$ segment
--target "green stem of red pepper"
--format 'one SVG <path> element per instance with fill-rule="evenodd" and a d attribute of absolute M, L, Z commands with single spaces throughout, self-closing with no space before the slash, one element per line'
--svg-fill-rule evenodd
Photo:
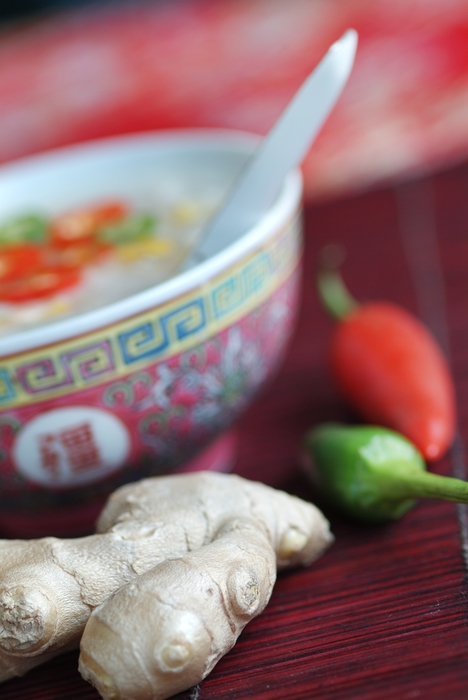
<path fill-rule="evenodd" d="M 330 423 L 311 429 L 305 436 L 305 447 L 309 456 L 308 471 L 310 477 L 329 501 L 344 512 L 361 521 L 378 523 L 398 519 L 414 505 L 417 499 L 426 498 L 468 503 L 468 482 L 427 472 L 424 460 L 414 445 L 396 432 L 377 426 L 352 426 Z"/>
<path fill-rule="evenodd" d="M 317 278 L 317 284 L 320 298 L 324 306 L 330 315 L 338 321 L 346 317 L 359 308 L 359 304 L 349 292 L 340 276 L 334 268 L 322 267 L 319 271 Z"/>

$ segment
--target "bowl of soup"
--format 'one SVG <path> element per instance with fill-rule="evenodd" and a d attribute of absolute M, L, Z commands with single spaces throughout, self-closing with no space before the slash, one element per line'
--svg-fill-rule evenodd
<path fill-rule="evenodd" d="M 123 483 L 151 475 L 208 466 L 201 456 L 214 453 L 214 445 L 226 447 L 230 427 L 279 367 L 292 331 L 298 306 L 301 245 L 301 172 L 291 172 L 271 209 L 233 244 L 220 241 L 217 253 L 187 270 L 182 264 L 203 234 L 203 227 L 220 204 L 257 144 L 257 137 L 243 133 L 202 129 L 147 133 L 109 138 L 59 149 L 3 165 L 0 169 L 0 530 L 9 535 L 77 534 L 89 530 L 107 495 Z"/>

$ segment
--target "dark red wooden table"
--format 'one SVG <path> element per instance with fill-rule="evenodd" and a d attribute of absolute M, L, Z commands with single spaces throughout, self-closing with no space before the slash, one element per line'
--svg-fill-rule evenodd
<path fill-rule="evenodd" d="M 178 696 L 179 700 L 291 699 L 338 700 L 409 700 L 413 698 L 463 700 L 468 698 L 467 508 L 445 503 L 424 502 L 397 523 L 383 527 L 360 527 L 325 507 L 337 540 L 328 552 L 310 568 L 280 574 L 268 609 L 248 626 L 233 649 L 200 686 Z M 314 285 L 314 270 L 319 250 L 325 242 L 341 242 L 349 250 L 343 272 L 352 291 L 359 299 L 384 298 L 400 303 L 421 316 L 431 326 L 449 353 L 457 385 L 459 413 L 459 435 L 451 454 L 432 469 L 466 478 L 463 441 L 468 439 L 468 163 L 437 175 L 347 199 L 308 207 L 305 214 L 306 234 L 302 307 L 298 327 L 281 373 L 240 422 L 237 472 L 319 502 L 301 474 L 298 457 L 301 436 L 308 427 L 325 420 L 356 421 L 335 391 L 326 372 L 326 348 L 332 325 L 319 308 Z M 98 700 L 98 693 L 80 678 L 77 669 L 77 653 L 70 653 L 1 686 L 1 700 Z"/>

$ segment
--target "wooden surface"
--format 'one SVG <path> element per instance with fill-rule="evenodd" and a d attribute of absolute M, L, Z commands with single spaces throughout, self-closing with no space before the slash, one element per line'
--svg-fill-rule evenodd
<path fill-rule="evenodd" d="M 409 700 L 414 698 L 462 700 L 468 697 L 468 651 L 466 561 L 466 507 L 425 501 L 396 524 L 383 527 L 359 527 L 324 507 L 337 540 L 330 550 L 310 568 L 280 574 L 268 609 L 248 626 L 233 649 L 200 686 L 178 696 L 179 700 L 291 699 L 338 700 Z M 306 428 L 325 420 L 356 421 L 335 391 L 326 370 L 326 348 L 332 325 L 319 308 L 314 287 L 314 269 L 320 247 L 326 242 L 342 242 L 349 252 L 342 272 L 353 293 L 362 300 L 382 297 L 402 304 L 428 321 L 450 354 L 458 392 L 460 435 L 450 456 L 432 467 L 437 472 L 465 477 L 464 445 L 468 432 L 468 164 L 430 178 L 307 209 L 302 309 L 297 330 L 285 364 L 276 380 L 248 412 L 239 425 L 240 447 L 235 471 L 249 478 L 259 479 L 320 503 L 302 475 L 299 466 L 300 439 Z M 1 687 L 1 700 L 99 700 L 97 692 L 80 678 L 77 669 L 77 653 L 69 653 Z"/>

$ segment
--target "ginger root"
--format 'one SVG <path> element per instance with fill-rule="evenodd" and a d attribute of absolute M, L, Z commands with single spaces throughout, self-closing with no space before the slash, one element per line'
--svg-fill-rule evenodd
<path fill-rule="evenodd" d="M 144 589 L 154 576 L 161 600 L 170 601 L 172 593 L 165 590 L 174 577 L 174 600 L 187 601 L 189 609 L 185 616 L 193 621 L 204 604 L 199 602 L 195 586 L 206 593 L 205 575 L 213 592 L 213 607 L 226 605 L 228 625 L 218 617 L 213 629 L 207 624 L 214 651 L 202 670 L 210 668 L 235 640 L 248 619 L 262 610 L 270 595 L 276 568 L 302 563 L 307 564 L 320 555 L 332 540 L 327 521 L 313 505 L 261 484 L 232 475 L 202 472 L 194 474 L 151 478 L 119 488 L 109 499 L 98 522 L 96 535 L 76 539 L 0 540 L 1 569 L 0 578 L 0 681 L 22 674 L 60 653 L 77 647 L 90 614 L 122 587 L 122 594 L 136 600 L 133 593 L 142 587 L 142 612 L 145 617 Z M 180 667 L 193 668 L 192 658 L 187 656 L 194 639 L 175 643 L 169 624 L 169 642 L 161 647 L 160 666 L 168 676 L 189 677 L 188 671 L 179 673 Z M 93 647 L 92 651 L 83 650 L 81 671 L 100 687 L 99 669 L 107 666 Z M 90 640 L 92 627 L 96 627 L 106 608 L 101 608 L 87 630 L 86 639 Z M 229 641 L 219 639 L 218 627 L 231 630 Z M 179 569 L 187 576 L 188 588 L 180 588 Z M 189 572 L 193 569 L 197 583 L 190 583 Z M 112 689 L 104 697 L 119 698 Z M 125 611 L 117 612 L 125 626 Z M 105 681 L 110 689 L 120 681 Z M 94 671 L 86 670 L 85 658 Z"/>
<path fill-rule="evenodd" d="M 176 498 L 175 484 L 189 492 L 187 503 L 198 508 L 197 527 L 204 526 L 203 544 L 181 556 L 167 559 L 122 587 L 92 613 L 83 633 L 79 666 L 81 674 L 96 687 L 105 700 L 163 700 L 200 682 L 232 647 L 246 624 L 263 610 L 270 599 L 278 568 L 300 564 L 306 565 L 320 555 L 332 539 L 325 518 L 313 505 L 259 483 L 249 482 L 234 475 L 206 474 L 145 480 L 135 487 L 121 489 L 109 505 L 108 516 L 115 518 L 115 509 L 127 511 L 129 498 L 145 501 L 150 512 L 166 488 L 170 489 L 166 497 Z"/>

